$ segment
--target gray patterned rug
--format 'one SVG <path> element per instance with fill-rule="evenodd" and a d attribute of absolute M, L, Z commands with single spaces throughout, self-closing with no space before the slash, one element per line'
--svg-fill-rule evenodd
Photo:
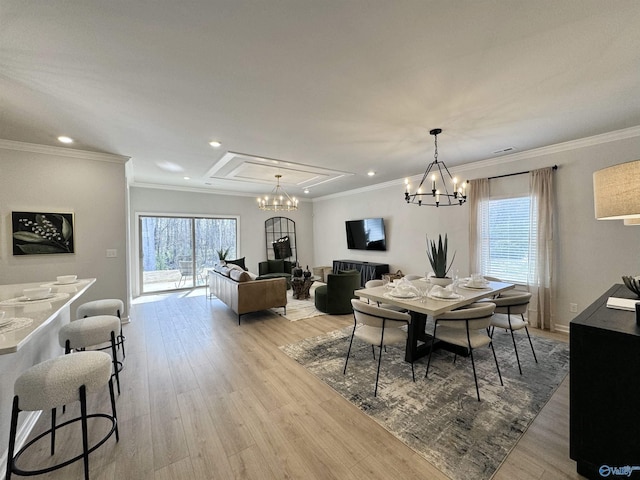
<path fill-rule="evenodd" d="M 427 358 L 415 362 L 416 382 L 412 382 L 410 364 L 404 363 L 404 348 L 388 347 L 383 356 L 377 397 L 373 396 L 376 366 L 370 346 L 355 339 L 346 375 L 342 374 L 352 327 L 347 328 L 279 348 L 294 359 L 451 478 L 456 480 L 487 479 L 491 477 L 566 376 L 569 368 L 569 344 L 538 337 L 532 338 L 539 363 L 535 364 L 524 331 L 516 333 L 524 375 L 519 375 L 510 334 L 496 331 L 494 342 L 505 387 L 500 385 L 491 351 L 488 347 L 474 351 L 482 402 L 477 401 L 470 359 L 461 357 L 453 364 L 453 354 L 439 350 L 433 354 L 428 380 L 424 378 Z"/>

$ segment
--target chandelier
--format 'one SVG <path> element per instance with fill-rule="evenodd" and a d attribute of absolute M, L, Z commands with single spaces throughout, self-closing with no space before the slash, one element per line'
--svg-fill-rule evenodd
<path fill-rule="evenodd" d="M 277 180 L 277 184 L 270 196 L 266 195 L 257 199 L 258 205 L 261 210 L 274 211 L 292 211 L 298 209 L 298 200 L 294 197 L 290 197 L 284 189 L 284 188 L 280 186 L 280 179 L 283 175 L 278 174 L 274 176 Z"/>
<path fill-rule="evenodd" d="M 408 178 L 405 181 L 405 202 L 419 205 L 436 206 L 444 206 L 461 205 L 465 203 L 467 196 L 466 191 L 468 180 L 459 185 L 457 178 L 453 177 L 450 173 L 444 162 L 438 161 L 437 135 L 441 133 L 441 129 L 437 128 L 431 130 L 429 133 L 434 136 L 435 148 L 434 161 L 429 164 L 416 190 L 412 194 Z M 424 184 L 431 173 L 429 186 Z"/>

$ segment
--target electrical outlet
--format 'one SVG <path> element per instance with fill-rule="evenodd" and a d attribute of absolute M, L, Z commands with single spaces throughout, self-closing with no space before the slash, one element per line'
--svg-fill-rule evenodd
<path fill-rule="evenodd" d="M 117 250 L 115 249 L 107 249 L 106 252 L 106 257 L 109 258 L 113 258 L 117 257 Z"/>
<path fill-rule="evenodd" d="M 572 313 L 577 313 L 578 309 L 578 305 L 575 303 L 570 303 L 569 306 L 569 311 Z"/>

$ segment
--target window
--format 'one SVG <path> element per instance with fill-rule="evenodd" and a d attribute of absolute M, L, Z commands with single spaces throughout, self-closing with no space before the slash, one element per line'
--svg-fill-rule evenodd
<path fill-rule="evenodd" d="M 207 269 L 214 266 L 218 259 L 217 251 L 229 248 L 228 259 L 236 258 L 237 250 L 237 218 L 168 217 L 140 215 L 139 222 L 141 260 L 141 292 L 146 293 L 196 287 L 206 285 Z"/>
<path fill-rule="evenodd" d="M 482 246 L 482 272 L 486 275 L 496 277 L 506 281 L 523 284 L 527 283 L 530 262 L 535 261 L 535 248 L 537 233 L 537 229 L 530 226 L 537 225 L 536 219 L 532 222 L 531 216 L 531 196 L 520 196 L 507 198 L 496 198 L 480 203 L 480 213 L 482 220 L 481 236 Z"/>

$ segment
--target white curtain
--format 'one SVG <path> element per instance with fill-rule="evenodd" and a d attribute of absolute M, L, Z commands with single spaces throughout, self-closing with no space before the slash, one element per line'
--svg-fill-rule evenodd
<path fill-rule="evenodd" d="M 538 232 L 531 236 L 530 251 L 530 258 L 536 258 L 535 262 L 529 262 L 528 286 L 532 296 L 528 314 L 528 318 L 532 326 L 553 331 L 555 330 L 555 321 L 552 303 L 554 297 L 553 266 L 553 239 L 554 211 L 553 174 L 552 167 L 530 171 L 531 223 L 530 232 Z"/>
<path fill-rule="evenodd" d="M 489 200 L 490 195 L 489 178 L 470 180 L 468 195 L 469 200 L 469 274 L 476 273 L 482 273 L 482 251 L 483 241 L 482 226 L 488 224 L 487 220 L 482 218 L 483 213 L 487 213 L 487 209 L 481 208 L 481 203 Z"/>

